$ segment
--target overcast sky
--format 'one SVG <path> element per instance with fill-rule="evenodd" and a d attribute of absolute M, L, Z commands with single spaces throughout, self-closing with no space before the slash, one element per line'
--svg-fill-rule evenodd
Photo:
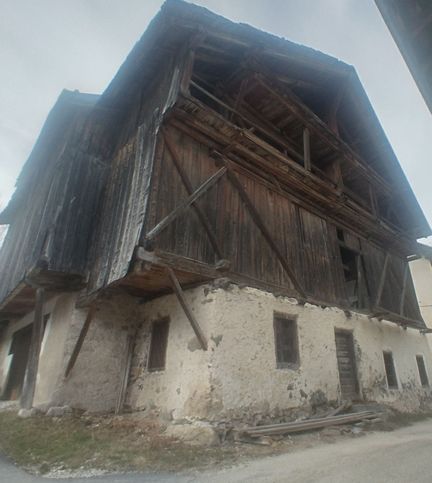
<path fill-rule="evenodd" d="M 0 0 L 0 205 L 4 205 L 12 194 L 17 175 L 28 156 L 50 109 L 63 88 L 79 90 L 83 92 L 102 93 L 127 55 L 163 2 L 159 0 Z M 371 101 L 421 205 L 432 225 L 432 194 L 430 148 L 432 137 L 432 121 L 431 116 L 393 40 L 372 0 L 196 0 L 197 4 L 202 5 L 232 20 L 246 23 L 296 42 L 307 45 L 339 58 L 355 66 Z"/>

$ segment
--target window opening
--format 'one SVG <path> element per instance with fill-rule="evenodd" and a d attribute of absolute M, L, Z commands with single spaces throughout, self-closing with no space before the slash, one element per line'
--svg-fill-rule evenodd
<path fill-rule="evenodd" d="M 152 328 L 148 364 L 148 371 L 159 371 L 165 369 L 166 352 L 167 348 L 169 328 L 169 317 L 153 322 Z"/>
<path fill-rule="evenodd" d="M 429 386 L 429 383 L 425 365 L 424 359 L 422 355 L 417 355 L 416 358 L 419 374 L 422 386 Z"/>
<path fill-rule="evenodd" d="M 383 352 L 384 362 L 387 380 L 388 385 L 389 389 L 396 389 L 398 388 L 398 384 L 396 374 L 394 363 L 393 356 L 391 352 Z"/>
<path fill-rule="evenodd" d="M 277 368 L 289 368 L 299 363 L 298 337 L 297 332 L 297 325 L 296 320 L 280 315 L 274 315 L 274 334 L 275 340 L 276 362 Z"/>

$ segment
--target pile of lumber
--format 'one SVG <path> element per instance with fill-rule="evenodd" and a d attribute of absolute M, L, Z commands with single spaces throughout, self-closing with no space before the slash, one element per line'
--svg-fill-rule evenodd
<path fill-rule="evenodd" d="M 362 411 L 353 413 L 330 416 L 287 423 L 283 423 L 263 426 L 258 426 L 247 428 L 241 430 L 242 434 L 252 437 L 279 435 L 324 428 L 331 426 L 355 423 L 360 421 L 374 419 L 380 416 L 380 414 L 372 411 Z"/>

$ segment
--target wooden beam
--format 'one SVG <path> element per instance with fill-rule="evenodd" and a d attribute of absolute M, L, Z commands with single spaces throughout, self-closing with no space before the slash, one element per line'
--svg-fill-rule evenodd
<path fill-rule="evenodd" d="M 45 294 L 45 290 L 42 288 L 36 288 L 36 298 L 32 331 L 29 353 L 20 402 L 21 407 L 25 409 L 31 409 L 33 402 L 35 392 L 39 362 L 39 358 L 44 329 L 44 323 L 43 310 Z"/>
<path fill-rule="evenodd" d="M 406 317 L 386 309 L 378 306 L 379 307 L 375 307 L 369 317 L 373 317 L 382 318 L 388 321 L 396 323 L 403 326 L 407 326 L 418 329 L 418 330 L 422 330 L 426 328 L 425 324 L 423 320 L 417 320 Z"/>
<path fill-rule="evenodd" d="M 188 194 L 191 195 L 194 191 L 191 183 L 187 175 L 181 166 L 180 159 L 174 144 L 168 132 L 165 128 L 162 128 L 162 132 L 165 144 L 170 154 L 172 160 L 177 171 Z M 192 205 L 196 212 L 198 217 L 202 224 L 206 232 L 210 242 L 218 258 L 223 260 L 223 255 L 216 236 L 207 217 L 198 204 L 194 203 Z"/>
<path fill-rule="evenodd" d="M 383 291 L 386 279 L 387 267 L 388 267 L 389 259 L 390 257 L 388 251 L 386 254 L 382 271 L 378 288 L 378 290 L 374 306 L 376 307 L 380 306 Z"/>
<path fill-rule="evenodd" d="M 184 296 L 182 289 L 178 280 L 174 272 L 171 268 L 167 268 L 167 272 L 169 276 L 173 289 L 187 317 L 198 340 L 203 350 L 207 350 L 208 346 L 206 338 L 202 331 L 200 326 L 188 304 Z"/>
<path fill-rule="evenodd" d="M 403 279 L 402 291 L 401 295 L 400 304 L 399 314 L 403 316 L 404 314 L 404 309 L 406 293 L 406 289 L 408 276 L 409 268 L 408 263 L 405 264 Z"/>
<path fill-rule="evenodd" d="M 304 167 L 307 171 L 311 171 L 311 160 L 310 139 L 310 133 L 308 128 L 304 128 L 303 131 L 303 153 Z"/>
<path fill-rule="evenodd" d="M 75 364 L 83 344 L 86 336 L 95 311 L 95 307 L 93 304 L 89 309 L 85 320 L 71 355 L 65 371 L 65 378 L 67 378 L 71 372 Z"/>
<path fill-rule="evenodd" d="M 288 275 L 295 289 L 302 298 L 305 298 L 305 293 L 299 282 L 297 281 L 294 273 L 285 257 L 279 249 L 272 237 L 272 236 L 262 220 L 262 219 L 251 200 L 238 179 L 234 171 L 231 167 L 231 163 L 228 158 L 215 151 L 213 151 L 214 156 L 221 160 L 227 169 L 227 175 L 230 181 L 239 194 L 241 198 L 248 210 L 254 222 L 258 227 L 269 245 L 277 257 L 280 263 Z"/>
<path fill-rule="evenodd" d="M 134 349 L 136 334 L 136 330 L 134 335 L 131 334 L 127 335 L 125 356 L 123 361 L 123 365 L 121 375 L 121 382 L 115 409 L 115 414 L 119 414 L 123 409 L 126 397 L 131 365 Z"/>
<path fill-rule="evenodd" d="M 346 143 L 333 133 L 329 127 L 322 121 L 308 108 L 301 103 L 291 91 L 288 96 L 287 92 L 280 93 L 277 87 L 261 74 L 256 74 L 255 77 L 261 86 L 288 108 L 297 118 L 303 122 L 306 127 L 326 144 L 334 149 L 338 152 L 352 165 L 360 170 L 365 177 L 386 193 L 392 195 L 392 187 L 377 173 L 370 168 L 364 161 L 359 159 L 359 157 Z M 284 91 L 289 90 L 285 87 Z"/>
<path fill-rule="evenodd" d="M 182 256 L 156 249 L 153 251 L 148 251 L 143 247 L 136 247 L 134 256 L 135 260 L 167 268 L 171 267 L 179 271 L 191 273 L 198 275 L 206 279 L 213 279 L 221 277 L 221 271 L 226 271 L 226 267 L 231 263 L 227 260 L 221 260 L 214 266 Z"/>
<path fill-rule="evenodd" d="M 222 167 L 214 174 L 203 183 L 187 198 L 182 202 L 169 214 L 162 220 L 151 230 L 145 235 L 145 241 L 151 241 L 158 235 L 171 223 L 191 205 L 194 203 L 214 185 L 226 172 L 226 168 Z"/>

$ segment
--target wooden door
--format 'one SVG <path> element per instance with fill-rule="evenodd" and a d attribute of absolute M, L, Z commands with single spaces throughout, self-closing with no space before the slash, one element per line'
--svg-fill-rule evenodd
<path fill-rule="evenodd" d="M 345 400 L 355 400 L 359 399 L 358 381 L 356 372 L 355 355 L 353 337 L 351 332 L 340 330 L 335 330 L 336 351 L 338 366 L 339 376 L 342 398 Z"/>

